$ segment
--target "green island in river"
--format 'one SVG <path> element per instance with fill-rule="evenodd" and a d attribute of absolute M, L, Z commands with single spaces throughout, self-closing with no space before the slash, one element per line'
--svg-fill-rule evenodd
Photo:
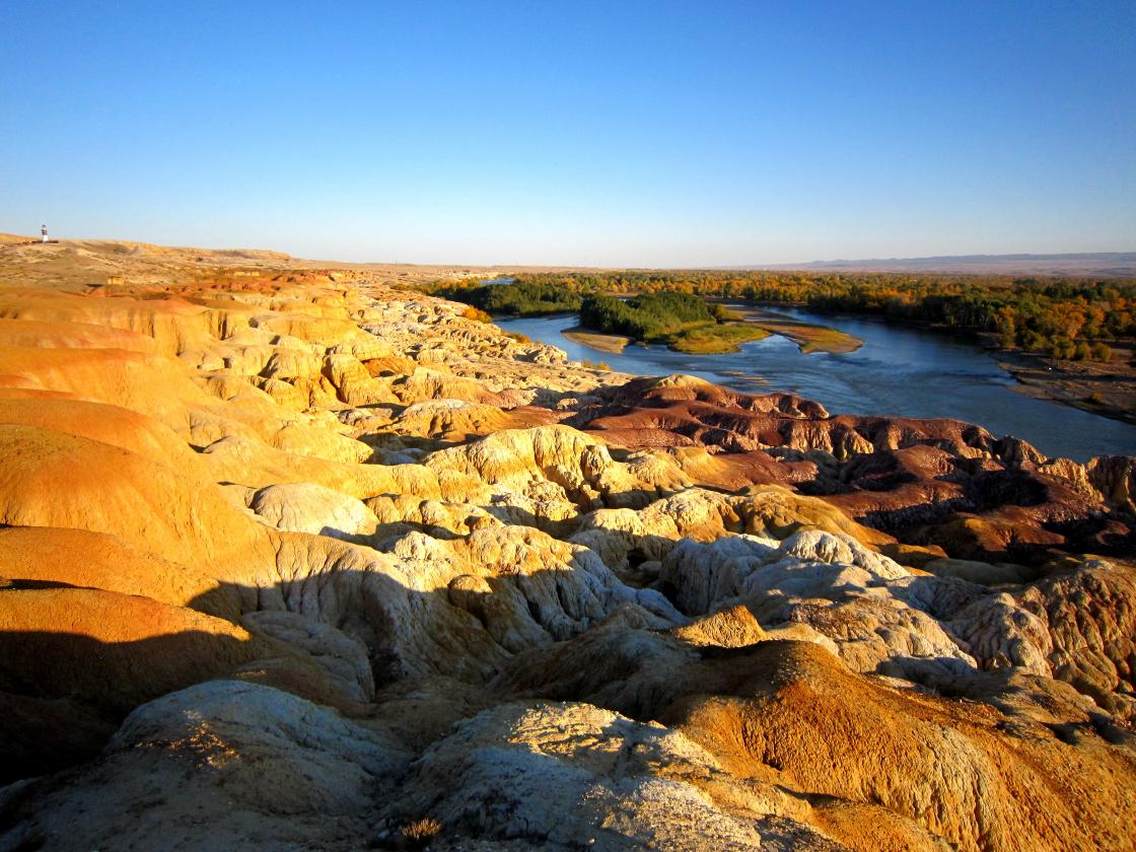
<path fill-rule="evenodd" d="M 584 295 L 580 307 L 580 322 L 583 329 L 619 335 L 644 343 L 662 343 L 677 351 L 693 354 L 717 354 L 737 351 L 741 344 L 765 338 L 772 334 L 780 334 L 793 340 L 804 351 L 850 352 L 862 345 L 858 339 L 834 329 L 801 322 L 782 315 L 767 315 L 761 312 L 711 303 L 691 294 L 665 291 L 638 295 L 625 299 L 596 294 Z"/>
<path fill-rule="evenodd" d="M 731 305 L 729 308 L 739 313 L 746 322 L 755 324 L 772 334 L 776 334 L 789 338 L 805 353 L 822 352 L 837 354 L 853 352 L 863 346 L 863 341 L 853 335 L 831 327 L 805 322 L 783 314 L 749 306 Z"/>

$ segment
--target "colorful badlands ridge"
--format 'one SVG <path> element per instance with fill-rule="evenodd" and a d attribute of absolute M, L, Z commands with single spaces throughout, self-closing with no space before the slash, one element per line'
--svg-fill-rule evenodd
<path fill-rule="evenodd" d="M 551 849 L 1132 849 L 1136 807 L 1136 458 L 1112 457 L 1075 464 L 960 422 L 840 416 L 792 395 L 743 396 L 686 376 L 640 379 L 581 368 L 547 345 L 517 342 L 450 303 L 391 286 L 407 273 L 366 268 L 320 269 L 273 256 L 46 246 L 43 264 L 11 248 L 0 294 L 0 700 L 0 849 L 316 848 Z M 89 253 L 80 270 L 64 275 L 67 251 Z"/>

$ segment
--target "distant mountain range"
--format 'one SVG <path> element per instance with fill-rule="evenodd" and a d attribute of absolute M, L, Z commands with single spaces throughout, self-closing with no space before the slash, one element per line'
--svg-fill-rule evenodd
<path fill-rule="evenodd" d="M 1096 253 L 974 255 L 943 256 L 908 258 L 885 258 L 854 260 L 841 259 L 791 264 L 778 264 L 775 268 L 811 270 L 892 272 L 991 273 L 997 274 L 1112 277 L 1136 277 L 1136 252 L 1104 252 Z"/>

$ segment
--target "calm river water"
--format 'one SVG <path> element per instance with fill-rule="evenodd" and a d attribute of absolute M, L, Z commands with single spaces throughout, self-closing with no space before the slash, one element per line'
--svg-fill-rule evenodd
<path fill-rule="evenodd" d="M 802 354 L 793 342 L 778 335 L 743 345 L 741 352 L 725 355 L 686 355 L 658 346 L 629 345 L 622 354 L 607 353 L 573 342 L 560 333 L 576 324 L 575 315 L 495 320 L 500 327 L 564 349 L 572 360 L 606 361 L 616 371 L 640 375 L 691 374 L 746 392 L 791 391 L 821 403 L 832 413 L 881 414 L 925 418 L 948 417 L 982 425 L 995 434 L 1022 437 L 1050 456 L 1065 456 L 1081 461 L 1101 454 L 1136 454 L 1136 427 L 1052 402 L 1033 399 L 1014 390 L 1015 380 L 986 352 L 972 344 L 952 341 L 948 336 L 852 317 L 820 317 L 796 309 L 777 311 L 810 322 L 836 327 L 865 341 L 855 353 L 836 355 L 824 353 Z"/>

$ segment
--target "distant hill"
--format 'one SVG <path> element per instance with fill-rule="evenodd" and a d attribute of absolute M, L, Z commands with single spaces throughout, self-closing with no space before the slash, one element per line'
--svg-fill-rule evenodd
<path fill-rule="evenodd" d="M 1030 275 L 1117 277 L 1136 277 L 1136 252 L 1107 252 L 1097 253 L 971 255 L 849 260 L 842 259 L 794 264 L 778 264 L 775 268 L 813 270 L 891 272 L 923 272 Z"/>

